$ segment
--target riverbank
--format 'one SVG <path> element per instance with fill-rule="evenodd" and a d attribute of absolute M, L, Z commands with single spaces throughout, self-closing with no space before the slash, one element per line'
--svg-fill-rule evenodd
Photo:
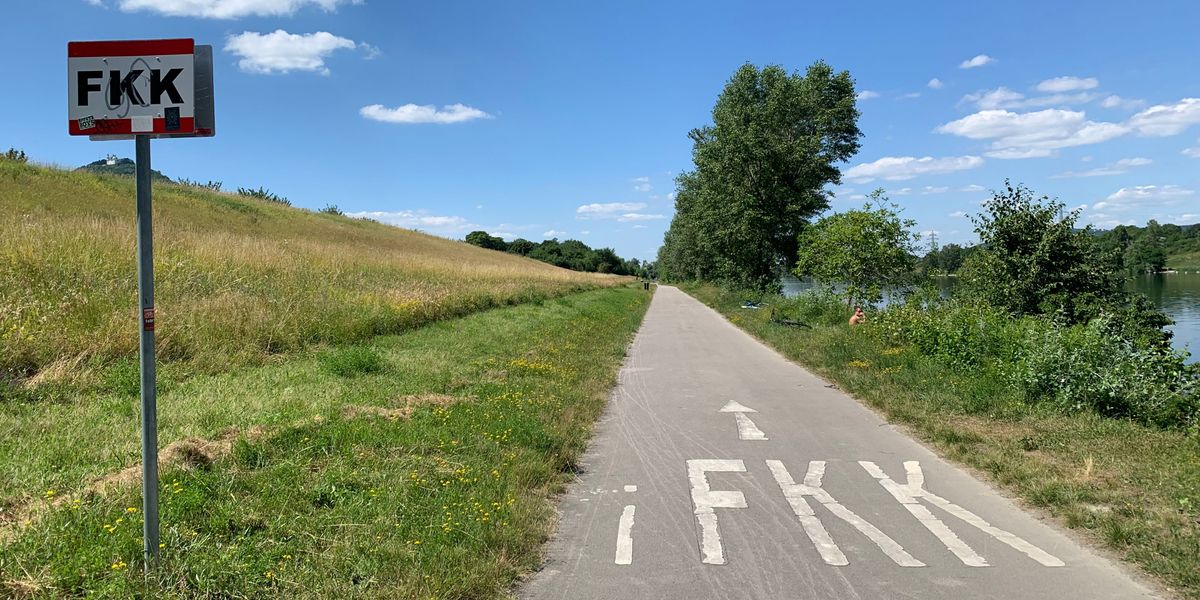
<path fill-rule="evenodd" d="M 908 347 L 892 347 L 868 329 L 844 326 L 847 315 L 807 320 L 811 328 L 787 326 L 771 323 L 772 307 L 756 310 L 740 309 L 745 297 L 710 286 L 683 286 L 687 292 L 725 315 L 729 320 L 880 412 L 890 421 L 908 427 L 914 436 L 937 448 L 942 455 L 983 472 L 998 487 L 1053 515 L 1061 525 L 1080 531 L 1095 544 L 1110 549 L 1185 598 L 1200 598 L 1200 441 L 1200 434 L 1155 428 L 1091 413 L 1061 414 L 1043 405 L 1030 405 L 1001 382 L 965 369 L 948 367 Z"/>
<path fill-rule="evenodd" d="M 0 520 L 0 596 L 209 597 L 311 597 L 502 598 L 518 576 L 536 567 L 555 517 L 553 497 L 569 479 L 604 404 L 625 350 L 651 298 L 638 286 L 592 291 L 485 312 L 355 344 L 325 347 L 268 365 L 194 377 L 159 398 L 160 440 L 176 450 L 166 453 L 162 481 L 163 562 L 158 575 L 147 585 L 142 577 L 138 482 L 120 469 L 137 465 L 136 401 L 119 395 L 70 404 L 6 406 L 0 429 L 8 435 L 0 466 L 0 480 L 9 482 L 7 511 L 30 523 Z"/>

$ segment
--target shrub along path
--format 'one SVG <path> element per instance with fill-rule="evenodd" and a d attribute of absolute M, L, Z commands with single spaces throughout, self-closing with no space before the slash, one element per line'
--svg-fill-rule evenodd
<path fill-rule="evenodd" d="M 817 313 L 802 316 L 813 328 L 793 328 L 770 322 L 771 310 L 793 302 L 780 299 L 761 311 L 739 309 L 746 297 L 710 286 L 690 286 L 687 291 L 780 352 L 836 384 L 895 423 L 908 425 L 917 437 L 935 446 L 945 457 L 972 466 L 1031 505 L 1047 509 L 1063 523 L 1136 564 L 1185 597 L 1200 598 L 1200 435 L 1178 430 L 1165 430 L 1086 412 L 1065 415 L 1048 406 L 1031 404 L 993 374 L 983 375 L 969 369 L 948 367 L 907 346 L 893 347 L 871 325 L 853 328 L 845 325 L 849 311 L 831 318 Z"/>
<path fill-rule="evenodd" d="M 301 354 L 282 363 L 193 378 L 160 397 L 161 443 L 193 436 L 216 440 L 224 429 L 262 427 L 252 436 L 241 436 L 209 464 L 167 466 L 162 475 L 163 564 L 155 593 L 168 597 L 325 597 L 481 598 L 502 596 L 518 575 L 535 567 L 554 516 L 551 498 L 568 478 L 599 414 L 625 349 L 650 299 L 640 288 L 613 288 L 482 313 L 364 342 Z M 0 547 L 0 596 L 97 594 L 109 598 L 148 593 L 141 576 L 139 490 L 125 485 L 108 494 L 62 503 Z M 96 478 L 138 461 L 136 398 L 110 396 L 79 404 L 8 404 L 0 415 L 0 506 L 76 493 Z"/>

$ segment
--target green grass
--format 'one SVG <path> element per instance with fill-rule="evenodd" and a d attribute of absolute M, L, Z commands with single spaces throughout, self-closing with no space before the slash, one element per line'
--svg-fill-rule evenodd
<path fill-rule="evenodd" d="M 1062 415 L 1045 406 L 1030 406 L 999 379 L 947 367 L 908 347 L 888 347 L 866 326 L 852 328 L 844 324 L 851 313 L 800 315 L 813 329 L 786 327 L 769 322 L 769 310 L 748 311 L 737 308 L 747 298 L 709 286 L 685 286 L 686 291 L 722 313 L 739 326 L 885 415 L 890 421 L 908 426 L 915 436 L 936 446 L 942 455 L 986 473 L 1000 487 L 1055 515 L 1063 525 L 1086 532 L 1089 538 L 1134 563 L 1186 598 L 1200 598 L 1200 436 L 1179 431 L 1167 431 L 1091 414 Z"/>
<path fill-rule="evenodd" d="M 1191 272 L 1200 272 L 1200 251 L 1193 251 L 1184 253 L 1168 255 L 1167 259 L 1167 267 L 1173 269 Z"/>
<path fill-rule="evenodd" d="M 162 396 L 159 412 L 162 444 L 192 436 L 214 439 L 229 426 L 241 430 L 229 451 L 186 467 L 176 461 L 162 475 L 163 565 L 149 584 L 141 578 L 139 493 L 134 485 L 119 486 L 105 495 L 78 495 L 95 477 L 138 462 L 136 400 L 116 391 L 71 404 L 6 406 L 0 424 L 0 479 L 8 483 L 0 492 L 6 501 L 44 503 L 43 497 L 66 498 L 12 534 L 0 549 L 0 596 L 278 597 L 487 598 L 504 597 L 517 577 L 535 567 L 554 520 L 553 496 L 568 481 L 606 399 L 624 352 L 648 305 L 649 295 L 639 289 L 613 288 L 482 313 L 359 344 L 312 351 L 275 364 L 195 377 Z"/>
<path fill-rule="evenodd" d="M 360 219 L 311 212 L 272 202 L 174 184 L 155 184 L 154 195 L 158 348 L 166 381 L 182 381 L 194 373 L 213 373 L 267 362 L 314 345 L 353 342 L 491 308 L 522 303 L 625 282 L 624 278 L 567 271 L 537 261 Z M 11 397 L 72 401 L 72 392 L 107 385 L 106 368 L 138 354 L 135 251 L 134 184 L 132 178 L 63 171 L 0 159 L 0 319 L 0 402 Z"/>

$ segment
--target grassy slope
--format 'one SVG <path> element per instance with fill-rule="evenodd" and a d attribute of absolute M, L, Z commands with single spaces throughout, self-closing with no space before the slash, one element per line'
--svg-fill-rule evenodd
<path fill-rule="evenodd" d="M 750 311 L 737 308 L 745 298 L 710 287 L 695 286 L 686 291 L 726 315 L 734 323 L 883 413 L 891 421 L 908 425 L 915 435 L 938 448 L 944 456 L 986 472 L 997 484 L 1031 504 L 1049 510 L 1067 526 L 1085 531 L 1091 538 L 1137 564 L 1188 598 L 1200 598 L 1200 436 L 1148 428 L 1132 423 L 1084 414 L 1067 416 L 1042 412 L 1014 398 L 1002 383 L 950 369 L 905 348 L 886 348 L 865 329 L 816 324 L 813 329 L 795 329 L 769 323 L 769 310 Z"/>
<path fill-rule="evenodd" d="M 1200 250 L 1169 255 L 1167 258 L 1167 267 L 1173 269 L 1189 271 L 1200 271 Z"/>
<path fill-rule="evenodd" d="M 552 496 L 565 484 L 602 408 L 624 351 L 648 304 L 647 292 L 619 287 L 486 312 L 363 343 L 310 353 L 285 363 L 196 378 L 166 398 L 160 412 L 167 435 L 212 434 L 225 426 L 268 425 L 263 437 L 239 439 L 230 455 L 203 469 L 168 468 L 164 474 L 162 597 L 291 597 L 486 598 L 503 596 L 518 575 L 535 567 L 554 518 Z M 141 594 L 139 493 L 127 487 L 115 494 L 62 504 L 0 550 L 0 596 L 97 593 L 108 598 Z M 110 400 L 109 410 L 64 407 L 51 429 L 61 438 L 43 441 L 37 431 L 11 428 L 27 446 L 18 452 L 49 452 L 72 441 L 68 422 L 89 424 L 73 432 L 100 450 L 61 453 L 62 466 L 76 470 L 68 461 L 100 459 L 85 470 L 103 473 L 107 455 L 118 465 L 136 461 L 136 420 L 127 401 Z M 346 406 L 415 408 L 410 417 L 387 418 L 347 412 Z M 5 448 L 3 480 L 21 463 Z M 71 491 L 55 487 L 56 497 Z"/>
<path fill-rule="evenodd" d="M 155 185 L 156 284 L 160 356 L 173 362 L 162 373 L 167 380 L 192 370 L 213 373 L 318 343 L 341 343 L 397 331 L 483 309 L 618 283 L 615 277 L 570 272 L 532 260 L 362 220 L 314 213 L 258 200 L 175 185 Z M 87 386 L 127 387 L 129 379 L 105 382 L 100 368 L 135 356 L 137 349 L 134 190 L 132 179 L 50 169 L 0 160 L 0 344 L 0 395 L 5 379 Z"/>

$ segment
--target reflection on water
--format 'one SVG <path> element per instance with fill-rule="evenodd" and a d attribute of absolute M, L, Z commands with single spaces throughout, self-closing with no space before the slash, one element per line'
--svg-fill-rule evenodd
<path fill-rule="evenodd" d="M 1129 289 L 1143 293 L 1161 310 L 1176 323 L 1168 328 L 1174 332 L 1173 346 L 1178 349 L 1190 349 L 1192 361 L 1200 360 L 1200 273 L 1145 275 L 1129 280 Z M 784 295 L 790 297 L 815 289 L 817 285 L 810 280 L 797 278 L 789 275 L 784 277 L 782 281 Z M 949 296 L 956 282 L 956 278 L 937 278 L 937 283 L 944 298 Z M 885 294 L 883 306 L 901 299 L 903 295 L 893 290 Z"/>

